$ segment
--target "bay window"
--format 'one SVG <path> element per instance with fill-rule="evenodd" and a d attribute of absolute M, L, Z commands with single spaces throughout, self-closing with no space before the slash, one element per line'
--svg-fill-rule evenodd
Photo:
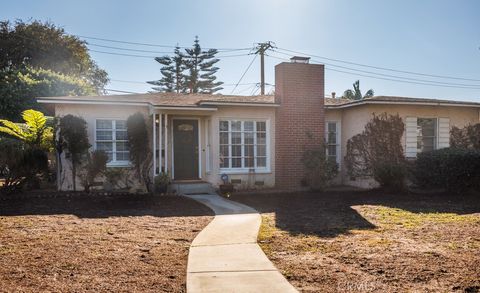
<path fill-rule="evenodd" d="M 127 132 L 126 125 L 126 121 L 124 120 L 96 119 L 95 144 L 96 142 L 95 149 L 105 151 L 108 156 L 108 164 L 113 165 L 121 165 L 129 163 L 129 150 Z"/>
<path fill-rule="evenodd" d="M 222 120 L 219 122 L 220 152 L 220 169 L 267 169 L 267 149 L 268 145 L 267 136 L 267 125 L 266 121 L 240 120 Z"/>

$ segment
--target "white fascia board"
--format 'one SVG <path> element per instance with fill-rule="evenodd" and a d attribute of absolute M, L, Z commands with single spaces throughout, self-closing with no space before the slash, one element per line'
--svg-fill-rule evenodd
<path fill-rule="evenodd" d="M 200 102 L 199 105 L 206 105 L 225 106 L 247 106 L 266 107 L 277 107 L 281 106 L 279 104 L 263 103 L 252 103 L 232 102 Z"/>
<path fill-rule="evenodd" d="M 67 100 L 45 99 L 37 99 L 38 104 L 39 103 L 54 104 L 78 104 L 105 105 L 112 105 L 133 106 L 145 106 L 145 107 L 149 106 L 149 103 L 130 102 L 126 102 L 104 101 L 96 101 L 74 100 Z"/>
<path fill-rule="evenodd" d="M 363 102 L 352 103 L 341 105 L 333 105 L 325 106 L 326 108 L 335 109 L 352 107 L 361 105 L 370 104 L 394 105 L 410 105 L 433 106 L 442 106 L 463 107 L 476 107 L 480 108 L 480 103 L 479 105 L 475 104 L 466 104 L 458 103 L 450 104 L 452 103 L 432 102 L 399 102 L 387 101 L 389 102 L 383 101 L 361 101 Z"/>

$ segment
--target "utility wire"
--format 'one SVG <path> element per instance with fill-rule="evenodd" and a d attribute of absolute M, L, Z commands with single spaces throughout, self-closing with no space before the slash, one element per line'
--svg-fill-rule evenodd
<path fill-rule="evenodd" d="M 122 90 L 110 89 L 105 88 L 106 91 L 115 92 L 121 93 L 134 94 L 141 94 L 137 92 L 126 91 Z"/>
<path fill-rule="evenodd" d="M 300 54 L 308 56 L 327 60 L 344 63 L 348 64 L 371 68 L 388 71 L 392 71 L 394 72 L 410 74 L 422 76 L 436 77 L 437 78 L 452 79 L 470 81 L 480 81 L 480 79 L 463 78 L 459 77 L 448 76 L 442 75 L 438 75 L 409 71 L 399 70 L 390 68 L 368 65 L 354 62 L 331 58 L 326 57 L 317 55 L 309 54 L 282 48 L 277 48 L 277 49 L 285 51 L 296 54 Z"/>
<path fill-rule="evenodd" d="M 120 50 L 127 51 L 140 52 L 149 53 L 166 54 L 170 54 L 174 52 L 172 51 L 154 51 L 148 50 L 134 49 L 126 48 L 111 46 L 107 46 L 93 43 L 87 42 L 88 47 L 89 46 L 92 46 L 110 49 Z"/>
<path fill-rule="evenodd" d="M 148 46 L 153 47 L 172 48 L 176 48 L 177 46 L 176 46 L 166 45 L 147 43 L 133 42 L 129 41 L 117 40 L 103 38 L 93 37 L 89 36 L 77 35 L 78 37 L 86 39 L 90 39 L 103 41 L 110 42 L 126 44 L 135 45 Z M 204 49 L 215 49 L 221 51 L 235 51 L 250 50 L 253 48 L 208 48 L 204 47 Z M 189 47 L 188 47 L 178 46 L 179 48 L 191 48 Z"/>
<path fill-rule="evenodd" d="M 444 85 L 464 86 L 467 87 L 480 87 L 480 84 L 471 84 L 455 83 L 436 81 L 432 80 L 428 80 L 416 78 L 412 78 L 400 76 L 374 72 L 370 71 L 362 70 L 349 67 L 337 65 L 320 61 L 318 61 L 313 59 L 311 60 L 320 63 L 322 63 L 329 66 L 358 72 L 377 75 L 385 77 L 401 79 L 414 81 L 419 82 L 423 82 L 434 83 Z M 278 53 L 289 56 L 293 56 L 290 54 L 284 53 L 276 51 Z"/>
<path fill-rule="evenodd" d="M 377 76 L 368 75 L 360 73 L 353 72 L 349 72 L 332 68 L 326 67 L 326 70 L 342 73 L 351 75 L 358 76 L 366 77 L 376 79 L 385 80 L 404 83 L 413 84 L 425 85 L 443 87 L 453 88 L 472 89 L 480 89 L 480 87 L 474 87 L 456 86 L 445 84 L 436 84 L 421 82 L 410 81 L 391 78 L 388 78 Z M 288 59 L 270 55 L 268 55 L 269 57 L 286 61 L 290 61 Z M 323 64 L 323 63 L 319 61 L 311 60 L 319 64 Z"/>
<path fill-rule="evenodd" d="M 246 69 L 241 76 L 234 88 L 232 89 L 231 94 L 233 94 L 236 89 L 248 71 L 254 62 L 256 58 L 257 55 L 255 54 L 252 60 L 249 64 Z"/>
<path fill-rule="evenodd" d="M 112 55 L 130 57 L 144 58 L 153 59 L 159 56 L 156 56 L 143 55 L 133 54 L 119 53 L 115 52 L 101 51 L 97 50 L 89 49 L 89 51 L 99 53 Z M 215 58 L 223 58 L 236 57 L 247 56 L 250 54 L 237 54 L 233 55 L 227 55 L 215 56 Z M 184 58 L 189 58 L 188 56 L 184 56 Z"/>

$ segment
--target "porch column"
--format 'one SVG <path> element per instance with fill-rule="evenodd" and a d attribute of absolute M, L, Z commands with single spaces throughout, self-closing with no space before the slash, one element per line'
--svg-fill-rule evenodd
<path fill-rule="evenodd" d="M 165 118 L 164 129 L 165 137 L 164 141 L 165 145 L 164 150 L 165 148 L 165 172 L 168 172 L 168 114 L 164 114 Z"/>
<path fill-rule="evenodd" d="M 163 150 L 162 137 L 163 132 L 162 125 L 163 125 L 162 120 L 162 113 L 159 113 L 159 123 L 158 130 L 159 128 L 158 135 L 159 160 L 159 174 L 161 174 L 162 170 L 162 148 Z"/>
<path fill-rule="evenodd" d="M 153 149 L 152 154 L 153 152 L 153 179 L 156 175 L 156 115 L 157 114 L 153 113 L 152 125 L 153 131 L 152 135 Z"/>

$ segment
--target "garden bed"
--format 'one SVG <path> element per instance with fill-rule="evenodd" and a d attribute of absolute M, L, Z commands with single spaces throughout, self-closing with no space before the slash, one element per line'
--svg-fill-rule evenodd
<path fill-rule="evenodd" d="M 378 192 L 330 192 L 325 194 L 308 193 L 232 195 L 231 199 L 250 205 L 261 212 L 263 221 L 259 237 L 260 244 L 267 255 L 297 289 L 306 292 L 403 292 L 407 291 L 422 292 L 479 292 L 480 285 L 480 195 L 457 196 L 433 194 L 389 195 Z"/>
<path fill-rule="evenodd" d="M 213 212 L 204 206 L 189 199 L 177 196 L 151 197 L 153 196 L 127 195 L 108 196 L 97 194 L 93 196 L 82 196 L 78 194 L 72 197 L 60 196 L 53 198 L 11 199 L 0 202 L 0 282 L 2 291 L 13 292 L 40 292 L 44 291 L 67 292 L 185 292 L 186 270 L 189 245 L 194 238 L 209 222 L 213 217 Z"/>

